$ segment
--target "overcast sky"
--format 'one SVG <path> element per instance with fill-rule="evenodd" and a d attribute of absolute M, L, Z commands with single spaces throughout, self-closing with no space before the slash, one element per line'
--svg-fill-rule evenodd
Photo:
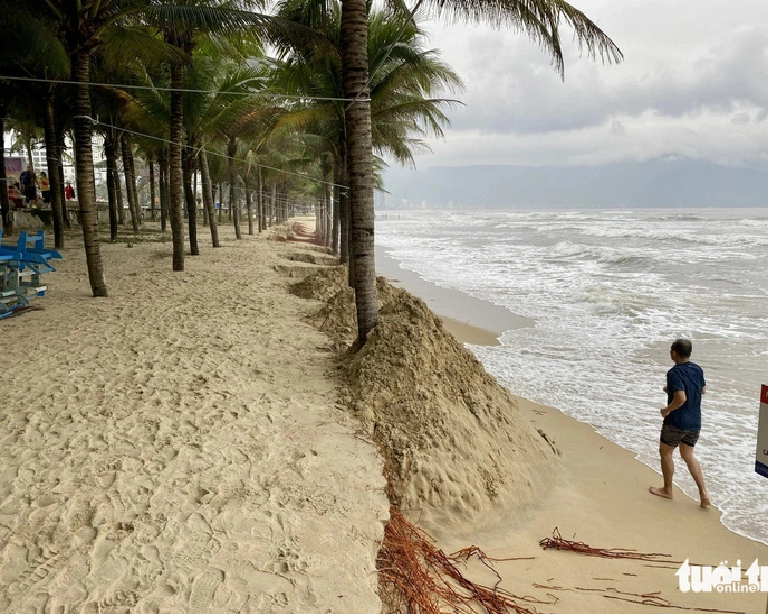
<path fill-rule="evenodd" d="M 427 25 L 431 36 L 427 46 L 441 49 L 443 57 L 467 83 L 467 91 L 457 96 L 467 105 L 449 112 L 452 122 L 444 140 L 430 141 L 434 153 L 416 157 L 419 170 L 434 166 L 488 164 L 550 165 L 595 164 L 613 161 L 641 161 L 664 155 L 678 155 L 734 166 L 749 166 L 768 170 L 768 2 L 764 0 L 573 0 L 574 6 L 583 11 L 609 35 L 624 53 L 624 64 L 609 65 L 580 56 L 569 30 L 563 29 L 563 41 L 568 43 L 564 83 L 550 64 L 548 57 L 525 35 L 483 27 Z"/>

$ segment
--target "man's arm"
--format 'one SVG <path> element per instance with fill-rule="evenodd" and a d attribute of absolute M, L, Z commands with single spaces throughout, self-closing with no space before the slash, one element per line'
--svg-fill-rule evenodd
<path fill-rule="evenodd" d="M 678 390 L 674 392 L 672 401 L 669 405 L 661 409 L 660 412 L 663 417 L 665 417 L 674 411 L 682 406 L 687 400 L 687 396 L 683 390 Z"/>
<path fill-rule="evenodd" d="M 704 395 L 707 393 L 707 389 L 706 385 L 704 386 L 703 386 L 701 390 L 701 394 Z"/>

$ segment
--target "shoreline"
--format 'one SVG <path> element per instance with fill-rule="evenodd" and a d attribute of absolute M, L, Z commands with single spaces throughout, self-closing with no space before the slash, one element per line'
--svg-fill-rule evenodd
<path fill-rule="evenodd" d="M 422 299 L 442 320 L 447 330 L 463 343 L 485 346 L 501 346 L 500 337 L 507 330 L 514 330 L 535 324 L 534 320 L 516 315 L 504 308 L 470 296 L 458 290 L 444 288 L 426 281 L 414 272 L 399 268 L 401 264 L 395 259 L 385 255 L 380 255 L 377 250 L 377 268 L 381 259 L 386 276 L 396 269 L 404 273 L 397 279 L 387 279 L 393 284 L 403 288 Z M 491 309 L 497 308 L 510 315 L 507 321 L 513 324 L 512 328 L 498 331 L 498 325 L 505 317 L 495 319 L 496 328 L 469 325 L 470 319 L 476 320 L 475 316 L 467 310 L 476 307 L 477 303 L 483 303 Z M 633 451 L 622 447 L 601 434 L 590 424 L 579 420 L 553 407 L 546 406 L 517 395 L 510 389 L 511 393 L 520 401 L 557 412 L 573 423 L 586 426 L 598 436 L 620 449 L 632 454 L 636 463 L 655 472 L 655 468 L 638 459 Z M 763 542 L 737 532 L 725 527 L 729 532 L 762 544 Z M 451 317 L 440 311 L 448 304 L 452 305 Z M 695 499 L 676 486 L 682 496 Z M 432 293 L 438 294 L 436 299 Z"/>
<path fill-rule="evenodd" d="M 497 346 L 501 345 L 500 338 L 504 332 L 534 326 L 534 320 L 517 315 L 505 308 L 474 297 L 456 290 L 442 287 L 422 279 L 418 274 L 401 267 L 399 261 L 386 254 L 384 248 L 376 247 L 376 275 L 383 275 L 394 286 L 403 288 L 422 299 L 433 312 L 440 317 L 446 328 L 460 341 L 474 345 Z"/>
<path fill-rule="evenodd" d="M 768 545 L 730 530 L 721 522 L 721 512 L 716 507 L 704 509 L 676 485 L 672 501 L 650 495 L 647 487 L 661 484 L 660 473 L 637 459 L 635 453 L 617 445 L 591 427 L 554 408 L 514 395 L 521 411 L 535 427 L 542 430 L 562 454 L 563 472 L 557 488 L 533 509 L 525 510 L 520 518 L 510 521 L 508 510 L 498 510 L 471 527 L 428 527 L 446 552 L 462 549 L 469 543 L 476 544 L 491 557 L 535 557 L 526 567 L 521 580 L 521 562 L 498 563 L 497 568 L 504 581 L 499 585 L 516 594 L 532 594 L 531 578 L 549 579 L 563 589 L 532 593 L 544 600 L 547 593 L 557 595 L 558 603 L 547 612 L 587 611 L 608 614 L 618 610 L 599 590 L 605 582 L 594 582 L 589 591 L 573 590 L 595 578 L 617 577 L 616 569 L 627 575 L 628 591 L 640 594 L 660 590 L 673 607 L 696 608 L 763 613 L 768 594 L 734 595 L 680 593 L 674 573 L 680 563 L 662 569 L 638 568 L 638 562 L 596 559 L 563 552 L 541 550 L 537 543 L 557 528 L 565 538 L 586 542 L 593 547 L 630 549 L 671 554 L 672 561 L 686 560 L 716 566 L 722 561 L 742 561 L 745 570 L 753 560 L 768 561 Z M 415 273 L 401 274 L 398 262 L 388 256 L 382 274 L 395 277 L 400 286 L 420 297 L 445 321 L 459 316 L 453 327 L 445 326 L 460 342 L 497 346 L 499 332 L 469 325 L 471 313 L 459 311 L 473 304 L 462 292 L 437 287 L 422 280 Z M 676 473 L 688 471 L 680 458 L 676 455 Z M 453 307 L 449 319 L 440 309 L 448 303 Z M 429 294 L 437 288 L 440 296 L 436 298 Z"/>
<path fill-rule="evenodd" d="M 648 494 L 648 485 L 660 485 L 661 476 L 635 459 L 633 453 L 616 445 L 590 427 L 554 409 L 515 396 L 521 412 L 554 443 L 561 454 L 564 469 L 559 482 L 536 506 L 515 515 L 500 509 L 472 527 L 452 527 L 453 531 L 433 528 L 444 551 L 454 551 L 474 543 L 493 558 L 533 557 L 529 560 L 495 563 L 503 588 L 517 595 L 531 595 L 543 601 L 553 594 L 558 602 L 540 608 L 543 612 L 609 614 L 626 611 L 617 607 L 616 596 L 638 603 L 640 595 L 659 594 L 650 601 L 676 608 L 763 614 L 768 594 L 682 593 L 675 574 L 682 561 L 715 567 L 727 560 L 730 567 L 740 560 L 744 571 L 755 560 L 768 561 L 768 546 L 730 531 L 722 523 L 717 508 L 703 509 L 676 486 L 672 501 Z M 669 560 L 656 563 L 590 557 L 570 552 L 541 549 L 539 541 L 552 535 L 555 529 L 566 539 L 583 542 L 594 548 L 616 548 L 669 555 Z M 683 463 L 676 457 L 676 471 L 685 471 Z M 477 564 L 471 571 L 485 577 Z"/>

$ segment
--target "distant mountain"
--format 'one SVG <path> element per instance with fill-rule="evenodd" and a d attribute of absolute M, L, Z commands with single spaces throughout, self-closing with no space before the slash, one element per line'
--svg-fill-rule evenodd
<path fill-rule="evenodd" d="M 387 207 L 399 207 L 402 199 L 418 205 L 424 201 L 427 207 L 446 207 L 451 201 L 455 207 L 482 208 L 564 208 L 711 207 L 741 207 L 768 206 L 768 172 L 747 168 L 731 168 L 679 157 L 665 157 L 642 163 L 619 163 L 594 166 L 551 166 L 547 167 L 489 166 L 434 167 L 423 171 L 410 171 L 402 169 L 389 169 L 384 177 L 384 187 L 390 193 L 376 201 Z"/>

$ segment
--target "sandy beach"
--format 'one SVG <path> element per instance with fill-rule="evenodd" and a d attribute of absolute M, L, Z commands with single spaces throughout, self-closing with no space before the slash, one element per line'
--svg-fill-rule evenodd
<path fill-rule="evenodd" d="M 213 612 L 379 612 L 374 560 L 388 512 L 380 461 L 373 446 L 354 436 L 358 425 L 337 408 L 336 384 L 326 376 L 333 357 L 327 338 L 304 321 L 312 306 L 285 291 L 291 279 L 274 270 L 297 246 L 253 237 L 237 242 L 229 228 L 223 228 L 223 247 L 215 251 L 201 242 L 201 257 L 188 257 L 184 274 L 171 273 L 171 243 L 102 244 L 110 296 L 103 300 L 90 298 L 82 245 L 72 236 L 38 310 L 0 322 L 6 364 L 0 391 L 0 612 L 156 613 Z"/>
<path fill-rule="evenodd" d="M 660 477 L 590 428 L 554 410 L 501 392 L 444 329 L 466 342 L 497 343 L 498 331 L 466 316 L 476 309 L 455 295 L 441 300 L 460 307 L 438 326 L 410 298 L 393 294 L 405 307 L 383 307 L 379 339 L 372 340 L 370 353 L 351 359 L 341 372 L 366 375 L 365 389 L 347 391 L 337 363 L 339 342 L 314 326 L 327 299 L 302 299 L 289 287 L 320 266 L 309 263 L 319 252 L 311 246 L 246 236 L 240 241 L 222 227 L 223 247 L 215 251 L 201 242 L 201 257 L 188 259 L 184 274 L 170 272 L 171 243 L 102 244 L 110 298 L 90 298 L 81 244 L 73 236 L 37 310 L 0 322 L 0 336 L 9 360 L 0 397 L 0 612 L 174 613 L 193 612 L 380 613 L 375 561 L 389 513 L 381 458 L 370 438 L 377 432 L 403 453 L 393 466 L 409 519 L 424 527 L 447 553 L 475 544 L 492 557 L 524 559 L 495 563 L 503 588 L 521 597 L 519 603 L 541 614 L 655 612 L 660 605 L 687 611 L 763 613 L 767 594 L 681 594 L 674 574 L 681 560 L 708 565 L 741 560 L 744 570 L 756 557 L 768 565 L 768 547 L 725 530 L 716 509 L 703 510 L 678 490 L 672 502 L 650 496 L 646 489 Z M 664 563 L 596 558 L 538 547 L 557 528 L 563 537 L 601 548 L 620 548 L 670 555 Z M 435 427 L 409 442 L 401 401 L 416 420 Z M 498 579 L 475 561 L 465 571 L 471 578 L 494 587 Z M 393 360 L 405 345 L 418 364 Z M 430 412 L 444 405 L 451 411 L 432 418 Z M 397 343 L 386 354 L 387 335 Z"/>

